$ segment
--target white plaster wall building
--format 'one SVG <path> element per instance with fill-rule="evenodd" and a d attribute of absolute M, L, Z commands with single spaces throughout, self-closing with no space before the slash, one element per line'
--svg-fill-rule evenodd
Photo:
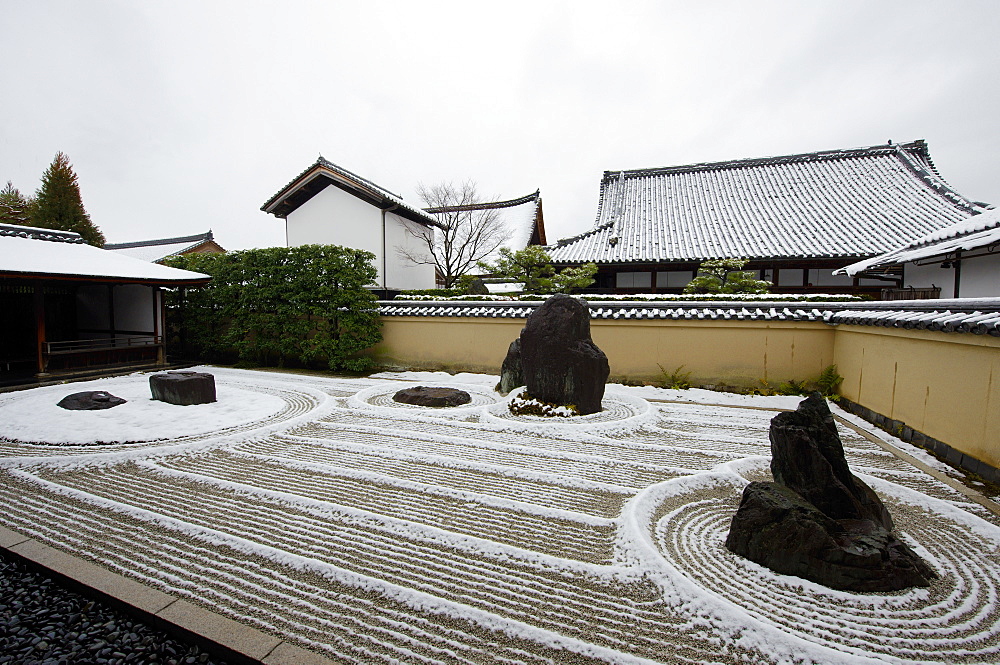
<path fill-rule="evenodd" d="M 891 271 L 902 272 L 902 286 L 898 296 L 957 298 L 1000 297 L 1000 210 L 992 209 L 928 234 L 888 252 L 867 260 L 854 263 L 836 272 L 850 276 L 883 274 Z"/>
<path fill-rule="evenodd" d="M 321 157 L 317 161 L 266 202 L 260 209 L 286 221 L 286 246 L 293 247 L 308 244 L 331 244 L 369 251 L 376 256 L 377 284 L 372 286 L 385 290 L 430 289 L 435 287 L 434 265 L 419 265 L 399 259 L 399 249 L 404 248 L 414 252 L 420 252 L 421 243 L 413 233 L 432 234 L 438 223 L 433 216 L 404 202 L 400 196 Z"/>

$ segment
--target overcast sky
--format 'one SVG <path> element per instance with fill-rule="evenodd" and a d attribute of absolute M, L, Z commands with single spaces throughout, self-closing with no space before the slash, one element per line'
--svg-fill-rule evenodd
<path fill-rule="evenodd" d="M 57 150 L 67 152 L 78 175 L 85 207 L 111 243 L 213 231 L 226 249 L 284 245 L 283 222 L 258 210 L 263 203 L 321 155 L 417 204 L 416 185 L 473 179 L 486 197 L 513 198 L 541 189 L 549 241 L 580 233 L 593 226 L 602 171 L 796 153 L 926 139 L 941 175 L 964 196 L 1000 205 L 1000 3 L 995 0 L 818 0 L 643 2 L 334 2 L 96 1 L 0 0 L 4 27 L 0 47 L 0 188 L 9 179 L 24 193 L 33 193 Z"/>

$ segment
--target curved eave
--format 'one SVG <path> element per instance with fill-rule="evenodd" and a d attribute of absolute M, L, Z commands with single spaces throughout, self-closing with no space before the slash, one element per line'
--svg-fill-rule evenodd
<path fill-rule="evenodd" d="M 281 219 L 285 218 L 328 186 L 334 186 L 378 208 L 392 212 L 411 221 L 427 226 L 439 226 L 438 222 L 427 214 L 413 208 L 396 198 L 392 198 L 359 180 L 352 179 L 322 164 L 316 164 L 297 178 L 266 202 L 260 209 Z"/>
<path fill-rule="evenodd" d="M 139 284 L 153 286 L 177 287 L 182 286 L 198 286 L 206 284 L 211 281 L 211 277 L 206 275 L 197 278 L 175 279 L 128 277 L 78 274 L 57 274 L 42 272 L 32 272 L 0 271 L 0 279 L 45 280 L 119 284 Z"/>

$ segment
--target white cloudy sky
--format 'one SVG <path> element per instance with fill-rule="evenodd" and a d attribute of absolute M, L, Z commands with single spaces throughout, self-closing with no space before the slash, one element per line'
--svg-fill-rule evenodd
<path fill-rule="evenodd" d="M 2 0 L 0 52 L 0 186 L 9 179 L 26 194 L 34 191 L 57 150 L 67 152 L 79 177 L 85 206 L 111 242 L 194 234 L 213 228 L 220 243 L 230 249 L 284 244 L 283 223 L 259 211 L 265 201 L 321 154 L 417 204 L 416 184 L 473 179 L 483 194 L 509 199 L 541 188 L 549 241 L 589 229 L 595 216 L 599 181 L 604 170 L 640 168 L 927 139 L 938 170 L 961 194 L 1000 205 L 1000 2 L 993 0 L 689 0 L 685 2 L 458 2 L 220 1 Z"/>

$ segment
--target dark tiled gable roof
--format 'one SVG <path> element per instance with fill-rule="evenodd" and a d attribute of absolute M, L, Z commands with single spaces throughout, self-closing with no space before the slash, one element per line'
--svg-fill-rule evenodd
<path fill-rule="evenodd" d="M 211 230 L 205 233 L 181 237 L 128 242 L 122 243 L 108 243 L 104 245 L 104 249 L 113 250 L 179 244 L 189 246 L 205 242 L 214 240 L 214 236 Z"/>
<path fill-rule="evenodd" d="M 272 197 L 261 207 L 262 211 L 284 218 L 327 186 L 335 185 L 378 207 L 385 208 L 395 208 L 395 213 L 419 223 L 432 226 L 438 225 L 437 220 L 423 211 L 408 204 L 398 195 L 320 156 L 315 163 L 306 169 Z"/>
<path fill-rule="evenodd" d="M 598 215 L 594 229 L 577 237 L 559 241 L 550 251 L 554 261 L 565 263 L 686 262 L 720 258 L 852 258 L 874 256 L 986 209 L 958 194 L 938 175 L 923 140 L 912 143 L 630 171 L 606 171 L 602 181 Z"/>
<path fill-rule="evenodd" d="M 470 211 L 508 208 L 517 206 L 532 202 L 536 203 L 540 197 L 540 190 L 536 190 L 534 193 L 510 200 L 494 202 L 476 203 L 460 205 L 447 206 L 424 208 L 426 212 L 434 214 L 439 213 L 459 211 Z"/>
<path fill-rule="evenodd" d="M 515 251 L 523 249 L 532 242 L 532 237 L 537 233 L 540 244 L 546 244 L 544 222 L 541 210 L 541 201 L 540 190 L 536 190 L 534 193 L 510 200 L 425 208 L 425 212 L 436 215 L 464 211 L 498 210 L 500 217 L 509 234 L 507 239 L 501 246 Z M 495 261 L 497 257 L 495 253 L 483 261 L 490 262 Z"/>

